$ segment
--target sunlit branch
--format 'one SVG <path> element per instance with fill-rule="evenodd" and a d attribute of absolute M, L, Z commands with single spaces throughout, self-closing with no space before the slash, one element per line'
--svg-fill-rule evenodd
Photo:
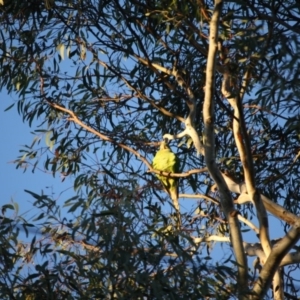
<path fill-rule="evenodd" d="M 259 234 L 259 228 L 258 228 L 251 222 L 246 218 L 245 219 L 242 215 L 238 214 L 238 219 L 249 227 L 257 234 Z"/>
<path fill-rule="evenodd" d="M 288 252 L 297 242 L 300 238 L 300 221 L 295 226 L 291 228 L 285 236 L 273 247 L 271 252 L 266 261 L 260 273 L 259 277 L 254 286 L 253 289 L 255 296 L 253 299 L 262 299 L 262 298 L 271 284 L 273 277 L 279 266 L 282 260 Z M 273 291 L 275 287 L 277 289 L 281 288 L 280 286 L 276 287 L 273 286 Z"/>
<path fill-rule="evenodd" d="M 262 264 L 265 264 L 267 258 L 263 251 L 262 247 L 260 243 L 250 243 L 244 242 L 244 246 L 247 256 L 255 256 L 259 257 Z M 279 266 L 282 267 L 288 265 L 300 263 L 300 251 L 299 247 L 295 246 L 293 248 L 297 250 L 295 252 L 291 252 L 286 254 L 281 261 Z M 277 239 L 279 240 L 272 241 L 272 247 L 277 247 L 277 245 L 281 240 L 282 239 Z"/>
<path fill-rule="evenodd" d="M 68 121 L 70 121 L 74 122 L 79 125 L 83 128 L 87 130 L 89 132 L 100 138 L 101 140 L 110 142 L 111 143 L 117 145 L 121 148 L 126 150 L 130 152 L 140 159 L 149 169 L 152 169 L 151 165 L 147 160 L 146 158 L 142 156 L 139 152 L 128 146 L 124 144 L 116 142 L 116 141 L 109 137 L 92 128 L 84 123 L 78 118 L 74 112 L 68 109 L 48 100 L 47 99 L 47 103 L 52 107 L 69 115 Z"/>
<path fill-rule="evenodd" d="M 182 198 L 199 199 L 204 199 L 215 204 L 219 206 L 220 204 L 221 203 L 217 200 L 209 196 L 201 194 L 180 194 L 179 197 Z M 238 219 L 245 224 L 257 234 L 259 233 L 259 229 L 251 222 L 240 214 L 238 214 Z"/>
<path fill-rule="evenodd" d="M 203 107 L 204 133 L 203 141 L 205 153 L 205 161 L 209 170 L 209 172 L 219 189 L 221 196 L 221 203 L 227 220 L 229 225 L 231 235 L 231 239 L 238 267 L 238 286 L 241 292 L 241 295 L 247 291 L 247 260 L 243 248 L 242 237 L 237 217 L 238 213 L 235 210 L 230 192 L 221 173 L 216 164 L 215 157 L 214 119 L 214 105 L 215 83 L 216 62 L 218 34 L 219 19 L 221 15 L 223 1 L 215 1 L 215 7 L 210 24 L 209 47 L 207 62 L 205 93 L 205 97 Z"/>
<path fill-rule="evenodd" d="M 220 205 L 220 202 L 217 200 L 209 196 L 202 194 L 180 194 L 181 199 L 182 198 L 199 199 L 204 199 L 217 205 Z"/>
<path fill-rule="evenodd" d="M 270 254 L 271 248 L 269 239 L 268 226 L 268 221 L 266 212 L 259 193 L 256 189 L 254 177 L 254 173 L 252 157 L 249 138 L 245 129 L 243 121 L 243 112 L 240 105 L 237 97 L 233 97 L 231 92 L 229 88 L 229 83 L 230 77 L 228 69 L 223 75 L 222 94 L 227 98 L 229 102 L 232 106 L 234 110 L 233 126 L 233 130 L 236 144 L 240 155 L 244 170 L 246 187 L 249 195 L 252 199 L 255 204 L 260 226 L 260 238 L 266 255 Z M 247 88 L 243 85 L 242 90 L 244 90 Z M 245 93 L 241 90 L 241 96 Z M 247 80 L 245 79 L 243 83 L 246 84 Z M 249 75 L 245 75 L 246 78 Z"/>
<path fill-rule="evenodd" d="M 180 178 L 183 177 L 188 177 L 193 174 L 197 174 L 205 172 L 207 172 L 207 168 L 197 169 L 190 170 L 186 172 L 180 173 L 170 173 L 157 170 L 156 170 L 151 167 L 148 171 L 149 172 L 157 174 L 168 177 Z"/>
<path fill-rule="evenodd" d="M 107 141 L 113 144 L 117 145 L 121 148 L 126 150 L 130 152 L 140 159 L 149 169 L 148 173 L 149 172 L 169 177 L 187 177 L 193 174 L 195 174 L 202 173 L 207 171 L 207 168 L 191 170 L 187 172 L 181 173 L 175 174 L 177 173 L 172 173 L 164 172 L 157 170 L 153 169 L 151 165 L 147 160 L 146 158 L 142 156 L 139 152 L 128 146 L 124 144 L 117 142 L 109 137 L 92 128 L 84 123 L 78 118 L 74 112 L 68 109 L 50 101 L 47 101 L 50 106 L 61 111 L 67 113 L 70 117 L 67 119 L 76 123 L 87 130 L 87 131 L 92 133 L 97 136 L 101 139 L 105 141 Z"/>
<path fill-rule="evenodd" d="M 262 194 L 261 193 L 261 198 L 266 209 L 269 212 L 276 217 L 286 222 L 291 225 L 293 225 L 299 222 L 300 222 L 300 218 L 296 216 L 296 215 L 285 209 L 285 208 L 271 200 Z M 227 185 L 231 192 L 236 193 L 241 195 L 234 201 L 237 204 L 241 204 L 253 203 L 253 201 L 250 196 L 247 192 L 246 185 L 244 182 L 240 183 L 236 183 L 230 178 L 224 174 L 222 174 L 227 184 Z"/>
<path fill-rule="evenodd" d="M 236 145 L 239 152 L 244 172 L 245 181 L 247 192 L 255 205 L 258 219 L 259 221 L 259 237 L 265 254 L 268 258 L 271 252 L 271 246 L 269 234 L 269 227 L 267 213 L 259 192 L 256 187 L 254 170 L 252 153 L 251 152 L 251 144 L 245 123 L 242 100 L 249 83 L 251 71 L 250 72 L 251 67 L 249 66 L 244 75 L 239 94 L 236 96 L 230 87 L 230 79 L 231 75 L 228 67 L 226 66 L 223 72 L 222 92 L 225 98 L 227 98 L 234 111 L 233 126 L 233 131 Z M 283 291 L 282 281 L 276 266 L 272 274 L 272 278 L 268 273 L 268 278 L 262 278 L 263 284 L 261 283 L 255 287 L 254 291 L 256 295 L 252 297 L 254 300 L 258 296 L 263 297 L 268 289 L 271 282 L 273 279 L 273 290 L 276 299 L 282 299 Z"/>
<path fill-rule="evenodd" d="M 230 243 L 231 242 L 230 237 L 222 236 L 210 235 L 212 236 L 203 237 L 199 238 L 195 238 L 195 236 L 193 239 L 195 243 L 212 242 L 210 241 L 222 242 L 226 242 Z"/>
<path fill-rule="evenodd" d="M 203 154 L 204 152 L 203 145 L 196 130 L 195 129 L 194 124 L 196 113 L 196 108 L 195 97 L 192 90 L 185 82 L 178 71 L 175 66 L 172 70 L 164 67 L 156 63 L 151 63 L 147 60 L 137 56 L 135 56 L 139 61 L 146 65 L 166 74 L 170 76 L 174 76 L 177 82 L 181 87 L 185 89 L 187 94 L 190 99 L 186 102 L 189 109 L 189 113 L 188 117 L 184 120 L 185 128 L 181 133 L 174 135 L 168 134 L 164 134 L 163 138 L 168 138 L 169 140 L 173 139 L 177 139 L 187 135 L 191 137 L 198 154 Z"/>

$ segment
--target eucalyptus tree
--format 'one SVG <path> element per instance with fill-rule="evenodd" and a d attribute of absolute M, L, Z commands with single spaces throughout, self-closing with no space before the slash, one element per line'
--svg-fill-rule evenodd
<path fill-rule="evenodd" d="M 300 259 L 297 243 L 299 239 L 299 84 L 299 1 L 205 1 L 201 0 L 119 1 L 65 0 L 2 1 L 0 8 L 1 32 L 0 55 L 1 89 L 18 99 L 7 108 L 16 107 L 23 121 L 34 127 L 34 140 L 21 150 L 15 167 L 25 169 L 42 169 L 73 181 L 74 195 L 63 203 L 69 210 L 69 216 L 61 215 L 61 208 L 50 195 L 27 191 L 34 199 L 37 213 L 36 224 L 30 224 L 22 219 L 12 220 L 5 214 L 1 224 L 1 299 L 204 299 L 253 298 L 296 299 L 299 295 L 295 279 Z M 180 161 L 180 173 L 171 173 L 153 169 L 151 162 L 161 143 L 167 138 Z M 178 178 L 181 227 L 177 228 L 177 211 L 157 177 Z M 40 235 L 27 244 L 17 239 L 20 225 L 27 231 L 29 227 L 40 226 Z M 271 240 L 268 218 L 271 214 L 280 221 L 281 231 Z M 212 250 L 220 244 L 226 253 Z M 257 242 L 250 244 L 248 231 Z M 14 207 L 9 204 L 3 207 L 3 212 Z"/>

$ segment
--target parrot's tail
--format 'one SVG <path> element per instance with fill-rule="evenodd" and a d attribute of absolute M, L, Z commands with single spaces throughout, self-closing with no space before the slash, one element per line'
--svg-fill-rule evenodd
<path fill-rule="evenodd" d="M 179 205 L 178 194 L 177 190 L 176 193 L 174 190 L 174 194 L 171 190 L 171 195 L 170 195 L 172 199 L 174 207 L 175 207 L 176 213 L 176 226 L 178 231 L 182 230 L 181 229 L 181 224 L 182 226 L 181 219 L 180 209 Z"/>

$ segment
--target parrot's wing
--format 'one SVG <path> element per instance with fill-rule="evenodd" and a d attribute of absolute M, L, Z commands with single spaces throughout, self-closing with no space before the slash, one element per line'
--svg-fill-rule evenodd
<path fill-rule="evenodd" d="M 171 151 L 168 149 L 162 149 L 164 150 L 159 150 L 156 154 L 153 160 L 153 168 L 157 170 L 175 173 L 174 171 L 178 169 L 179 169 L 179 160 L 177 156 Z"/>
<path fill-rule="evenodd" d="M 178 157 L 174 154 L 175 158 L 175 165 L 174 169 L 175 169 L 174 173 L 179 173 L 180 171 L 180 161 Z"/>
<path fill-rule="evenodd" d="M 158 151 L 155 156 L 153 160 L 153 168 L 157 170 L 162 171 L 173 173 L 179 173 L 180 163 L 179 159 L 169 148 L 165 148 Z M 173 178 L 160 175 L 157 175 L 164 187 L 166 191 L 170 196 L 172 200 L 177 213 L 177 226 L 179 230 L 181 226 L 181 220 L 179 207 L 178 196 L 178 178 Z"/>

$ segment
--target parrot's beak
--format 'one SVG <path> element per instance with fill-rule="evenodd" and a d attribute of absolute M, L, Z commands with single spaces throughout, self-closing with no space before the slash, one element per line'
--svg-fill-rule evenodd
<path fill-rule="evenodd" d="M 168 138 L 164 138 L 163 140 L 165 144 L 168 144 L 169 141 Z"/>

